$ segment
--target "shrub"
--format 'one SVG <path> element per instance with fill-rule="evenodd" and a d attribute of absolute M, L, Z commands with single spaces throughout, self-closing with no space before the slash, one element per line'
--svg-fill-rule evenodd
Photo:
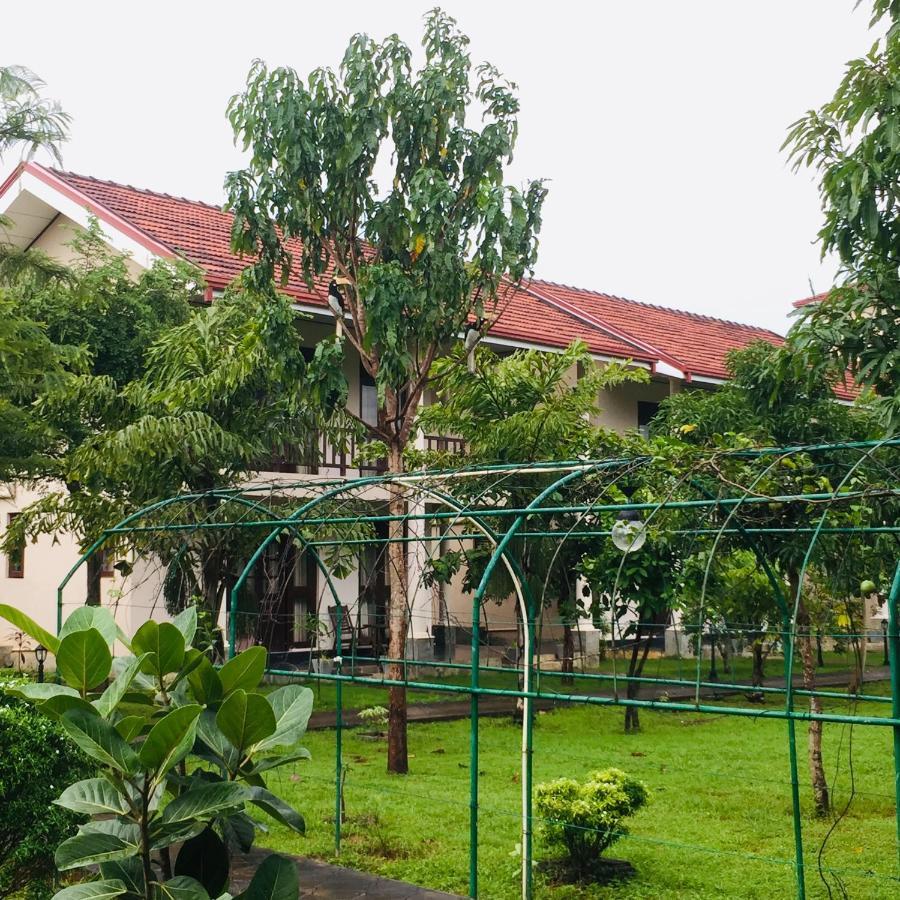
<path fill-rule="evenodd" d="M 88 896 L 105 900 L 210 900 L 228 891 L 231 851 L 236 848 L 249 853 L 259 824 L 247 814 L 253 806 L 300 834 L 306 829 L 301 814 L 265 786 L 271 770 L 310 755 L 298 745 L 312 708 L 312 691 L 294 684 L 263 695 L 259 689 L 267 658 L 264 647 L 251 647 L 218 669 L 192 644 L 197 630 L 196 610 L 191 606 L 170 622 L 146 621 L 130 639 L 120 632 L 108 609 L 87 606 L 75 610 L 55 637 L 21 612 L 0 603 L 0 614 L 52 651 L 62 683 L 19 683 L 7 689 L 56 723 L 97 765 L 97 778 L 48 779 L 41 785 L 61 808 L 91 817 L 56 848 L 54 857 L 57 870 L 93 869 L 99 863 L 100 880 L 67 888 L 54 895 L 56 900 L 85 900 Z M 260 865 L 243 896 L 247 900 L 297 900 L 299 889 L 295 863 L 273 854 Z M 111 647 L 121 641 L 131 654 L 113 660 Z"/>
<path fill-rule="evenodd" d="M 569 778 L 563 778 L 536 786 L 535 805 L 537 814 L 544 820 L 541 827 L 542 834 L 549 845 L 562 847 L 566 852 L 569 863 L 579 877 L 595 873 L 601 863 L 600 857 L 605 850 L 627 832 L 622 820 L 634 813 L 646 803 L 648 795 L 644 784 L 620 770 L 613 768 L 591 773 L 584 784 Z"/>
<path fill-rule="evenodd" d="M 370 727 L 375 727 L 382 729 L 387 725 L 389 717 L 389 713 L 387 709 L 381 706 L 373 706 L 359 711 L 358 716 L 362 723 Z"/>
<path fill-rule="evenodd" d="M 77 748 L 58 726 L 25 703 L 3 695 L 3 688 L 25 680 L 4 678 L 0 683 L 0 900 L 27 889 L 30 897 L 50 896 L 55 880 L 54 852 L 62 841 L 75 834 L 80 817 L 52 803 L 65 786 L 94 774 L 94 766 Z"/>

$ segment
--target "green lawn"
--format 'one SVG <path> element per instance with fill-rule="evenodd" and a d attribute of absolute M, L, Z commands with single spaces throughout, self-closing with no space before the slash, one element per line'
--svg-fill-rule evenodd
<path fill-rule="evenodd" d="M 697 659 L 691 658 L 662 657 L 648 660 L 642 676 L 693 681 L 697 676 Z M 343 705 L 347 710 L 385 704 L 385 691 L 380 687 L 346 683 L 343 688 Z M 581 693 L 602 692 L 610 683 L 599 680 L 577 680 L 574 688 L 565 686 L 555 672 L 542 673 L 541 690 L 547 692 Z M 467 669 L 421 667 L 416 681 L 468 685 L 470 676 Z M 316 694 L 315 710 L 333 710 L 335 706 L 335 683 L 301 678 L 299 680 L 312 688 Z M 751 680 L 752 660 L 746 657 L 738 657 L 733 660 L 732 672 L 726 673 L 719 664 L 719 681 L 725 685 L 732 681 L 749 684 Z M 503 672 L 489 671 L 482 673 L 480 682 L 483 687 L 516 689 L 516 676 L 514 671 Z M 849 673 L 852 664 L 847 654 L 824 653 L 824 666 L 816 670 L 821 674 Z M 465 699 L 466 695 L 423 690 L 409 690 L 409 703 L 438 702 Z M 620 653 L 614 658 L 608 658 L 590 672 L 610 675 L 614 672 L 620 675 L 627 673 L 628 660 Z M 778 677 L 783 672 L 783 658 L 771 656 L 766 665 L 766 677 Z M 710 662 L 707 658 L 701 662 L 701 680 L 707 680 Z M 881 665 L 881 654 L 869 654 L 868 666 Z M 795 660 L 795 672 L 799 673 L 799 660 Z"/>
<path fill-rule="evenodd" d="M 536 782 L 563 775 L 578 776 L 594 768 L 618 766 L 642 778 L 651 790 L 651 803 L 631 821 L 631 835 L 616 844 L 611 855 L 630 860 L 638 870 L 637 878 L 618 888 L 553 888 L 538 880 L 537 896 L 555 898 L 776 898 L 793 896 L 792 839 L 785 723 L 720 716 L 641 711 L 643 733 L 627 736 L 622 733 L 622 709 L 560 708 L 537 717 L 535 764 Z M 385 745 L 349 731 L 345 736 L 347 822 L 341 863 L 453 892 L 465 893 L 467 884 L 468 792 L 468 721 L 410 726 L 411 774 L 404 778 L 385 774 Z M 827 775 L 835 782 L 837 807 L 842 810 L 850 798 L 850 747 L 855 796 L 848 812 L 829 839 L 822 864 L 838 870 L 848 895 L 854 898 L 895 898 L 900 895 L 896 854 L 890 730 L 884 727 L 825 725 Z M 482 898 L 517 898 L 516 852 L 520 787 L 519 730 L 503 718 L 482 721 L 480 878 Z M 301 839 L 276 826 L 261 842 L 277 849 L 333 860 L 334 732 L 309 733 L 306 741 L 314 760 L 281 770 L 272 787 L 286 795 L 307 817 L 308 835 Z M 805 774 L 805 727 L 798 724 L 798 742 L 804 765 L 801 769 L 809 897 L 829 896 L 817 873 L 816 856 L 831 823 L 809 818 L 810 792 Z M 886 713 L 887 705 L 861 704 L 858 711 Z M 833 880 L 833 896 L 843 896 Z"/>

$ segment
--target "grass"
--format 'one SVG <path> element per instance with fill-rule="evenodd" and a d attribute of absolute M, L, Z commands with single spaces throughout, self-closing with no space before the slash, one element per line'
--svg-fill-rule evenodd
<path fill-rule="evenodd" d="M 697 660 L 693 658 L 661 657 L 647 660 L 642 676 L 693 681 L 697 676 Z M 343 705 L 345 709 L 359 709 L 385 703 L 385 691 L 381 687 L 346 683 L 343 688 Z M 601 692 L 609 684 L 598 680 L 577 680 L 575 686 L 570 688 L 562 684 L 556 672 L 542 673 L 541 689 L 547 692 L 580 693 Z M 470 683 L 469 669 L 421 667 L 416 681 L 466 685 Z M 302 678 L 298 679 L 312 688 L 316 695 L 315 707 L 317 711 L 334 710 L 336 706 L 335 683 Z M 719 663 L 719 680 L 724 685 L 732 681 L 749 684 L 752 677 L 752 659 L 738 656 L 733 659 L 732 672 L 726 674 Z M 434 703 L 464 700 L 467 695 L 424 690 L 409 690 L 409 703 Z M 516 673 L 511 670 L 506 672 L 487 671 L 481 673 L 480 682 L 483 687 L 516 689 Z M 852 664 L 848 655 L 826 652 L 823 657 L 825 665 L 817 670 L 820 674 L 849 673 Z M 628 660 L 618 653 L 614 660 L 611 656 L 589 671 L 598 674 L 627 674 Z M 766 665 L 766 677 L 778 677 L 782 674 L 783 660 L 781 656 L 771 656 Z M 880 666 L 882 656 L 878 654 L 869 654 L 868 667 Z M 702 681 L 707 679 L 710 664 L 708 659 L 702 662 L 700 672 Z M 799 660 L 795 660 L 795 671 L 799 674 Z"/>
<path fill-rule="evenodd" d="M 612 847 L 610 855 L 633 862 L 637 878 L 616 887 L 551 887 L 538 874 L 536 896 L 564 900 L 588 898 L 766 898 L 794 896 L 792 823 L 785 723 L 710 715 L 641 711 L 642 733 L 624 735 L 621 709 L 571 707 L 539 715 L 535 741 L 535 782 L 565 775 L 577 777 L 593 769 L 615 765 L 641 778 L 651 790 L 651 803 L 630 821 L 631 834 Z M 465 895 L 468 869 L 468 721 L 410 726 L 410 776 L 388 776 L 385 771 L 386 744 L 345 733 L 346 807 L 342 864 Z M 890 728 L 827 724 L 824 743 L 826 770 L 833 784 L 836 809 L 850 808 L 827 841 L 822 864 L 838 871 L 849 897 L 877 900 L 898 897 L 896 848 Z M 519 729 L 506 719 L 486 719 L 481 723 L 481 772 L 480 896 L 494 900 L 518 897 L 518 806 L 520 794 Z M 334 861 L 334 732 L 326 731 L 306 736 L 313 761 L 277 770 L 271 786 L 297 806 L 307 817 L 307 835 L 302 839 L 277 826 L 260 842 L 277 849 Z M 805 726 L 798 724 L 808 891 L 810 899 L 830 896 L 817 873 L 817 856 L 833 820 L 814 820 L 805 762 Z M 859 712 L 887 713 L 887 705 L 859 704 Z M 843 896 L 832 874 L 830 887 L 835 897 Z M 545 859 L 548 853 L 537 838 L 536 855 Z"/>

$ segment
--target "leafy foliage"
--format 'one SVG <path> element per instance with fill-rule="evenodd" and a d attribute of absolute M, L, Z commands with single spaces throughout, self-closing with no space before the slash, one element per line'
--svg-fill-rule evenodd
<path fill-rule="evenodd" d="M 541 831 L 548 845 L 564 848 L 574 872 L 582 878 L 597 871 L 602 853 L 628 832 L 622 821 L 636 812 L 647 802 L 648 794 L 644 784 L 615 768 L 591 773 L 584 783 L 570 778 L 563 778 L 535 786 L 535 810 L 542 819 Z"/>
<path fill-rule="evenodd" d="M 35 74 L 22 66 L 12 65 L 0 67 L 0 156 L 17 145 L 24 145 L 24 152 L 30 157 L 41 147 L 49 150 L 60 163 L 61 157 L 59 145 L 67 139 L 70 118 L 55 101 L 43 97 L 40 89 L 45 85 Z"/>
<path fill-rule="evenodd" d="M 196 609 L 188 608 L 171 623 L 146 622 L 127 644 L 135 655 L 112 660 L 109 646 L 118 634 L 110 613 L 103 609 L 75 612 L 66 622 L 53 653 L 65 684 L 15 684 L 10 691 L 34 704 L 39 711 L 55 721 L 83 752 L 97 762 L 98 775 L 70 783 L 54 802 L 62 808 L 91 819 L 56 849 L 55 862 L 61 872 L 99 864 L 101 880 L 59 891 L 57 900 L 71 900 L 85 888 L 90 896 L 150 899 L 170 895 L 199 900 L 218 896 L 227 890 L 230 852 L 250 849 L 257 825 L 246 811 L 252 805 L 302 835 L 306 826 L 300 814 L 267 788 L 264 773 L 309 755 L 296 744 L 304 733 L 312 707 L 312 691 L 292 684 L 265 695 L 257 691 L 267 656 L 263 648 L 252 648 L 216 670 L 206 656 L 192 646 L 197 624 Z M 284 898 L 297 897 L 296 870 L 289 860 L 270 857 L 257 873 L 245 896 L 262 898 L 277 883 Z M 183 843 L 173 867 L 169 848 Z M 188 766 L 188 759 L 203 761 L 203 767 Z M 28 621 L 14 617 L 20 627 Z"/>
<path fill-rule="evenodd" d="M 0 758 L 4 761 L 0 771 L 0 898 L 8 898 L 27 888 L 31 897 L 50 896 L 55 878 L 53 855 L 57 845 L 75 832 L 80 816 L 52 805 L 61 786 L 95 774 L 94 765 L 74 747 L 60 727 L 24 702 L 0 692 Z M 22 679 L 12 683 L 4 679 L 0 684 L 0 691 L 25 683 Z"/>
<path fill-rule="evenodd" d="M 255 289 L 272 295 L 278 274 L 284 281 L 295 266 L 310 287 L 323 292 L 327 279 L 340 329 L 378 389 L 377 422 L 364 424 L 370 436 L 386 446 L 388 471 L 401 473 L 417 410 L 437 356 L 458 340 L 470 319 L 492 318 L 501 310 L 504 292 L 534 267 L 545 187 L 539 180 L 519 189 L 504 183 L 504 169 L 512 157 L 518 133 L 516 88 L 488 63 L 472 68 L 467 38 L 447 14 L 436 8 L 425 16 L 423 66 L 414 72 L 411 49 L 394 35 L 379 43 L 360 33 L 351 38 L 338 70 L 316 69 L 304 80 L 294 70 L 253 63 L 244 92 L 232 98 L 227 111 L 237 141 L 250 158 L 248 166 L 227 176 L 228 201 L 234 213 L 233 246 L 256 260 L 244 277 Z M 403 657 L 408 627 L 408 572 L 400 543 L 390 543 L 389 657 Z M 393 772 L 407 771 L 405 690 L 392 687 L 388 766 Z M 392 536 L 399 536 L 405 501 L 398 490 L 391 496 Z M 390 183 L 379 186 L 374 177 L 380 159 L 391 167 Z M 480 127 L 471 125 L 470 105 L 481 109 Z M 400 670 L 392 663 L 389 677 L 400 681 Z"/>
<path fill-rule="evenodd" d="M 785 142 L 795 167 L 810 167 L 819 177 L 819 190 L 825 221 L 817 236 L 823 253 L 836 252 L 842 265 L 837 284 L 821 302 L 805 305 L 789 338 L 794 353 L 783 360 L 795 374 L 808 370 L 810 381 L 841 380 L 848 368 L 858 383 L 874 392 L 883 420 L 893 429 L 900 419 L 900 349 L 897 312 L 900 305 L 900 218 L 898 214 L 898 186 L 900 175 L 900 93 L 897 88 L 900 71 L 900 7 L 892 0 L 875 0 L 872 25 L 887 16 L 891 25 L 864 57 L 851 61 L 833 99 L 794 122 Z"/>

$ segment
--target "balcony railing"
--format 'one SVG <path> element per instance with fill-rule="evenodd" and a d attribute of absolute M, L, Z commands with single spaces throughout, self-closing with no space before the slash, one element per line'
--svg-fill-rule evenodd
<path fill-rule="evenodd" d="M 464 439 L 459 437 L 436 435 L 425 435 L 425 444 L 426 450 L 434 452 L 443 452 L 452 455 L 460 455 L 464 454 L 466 447 Z"/>

